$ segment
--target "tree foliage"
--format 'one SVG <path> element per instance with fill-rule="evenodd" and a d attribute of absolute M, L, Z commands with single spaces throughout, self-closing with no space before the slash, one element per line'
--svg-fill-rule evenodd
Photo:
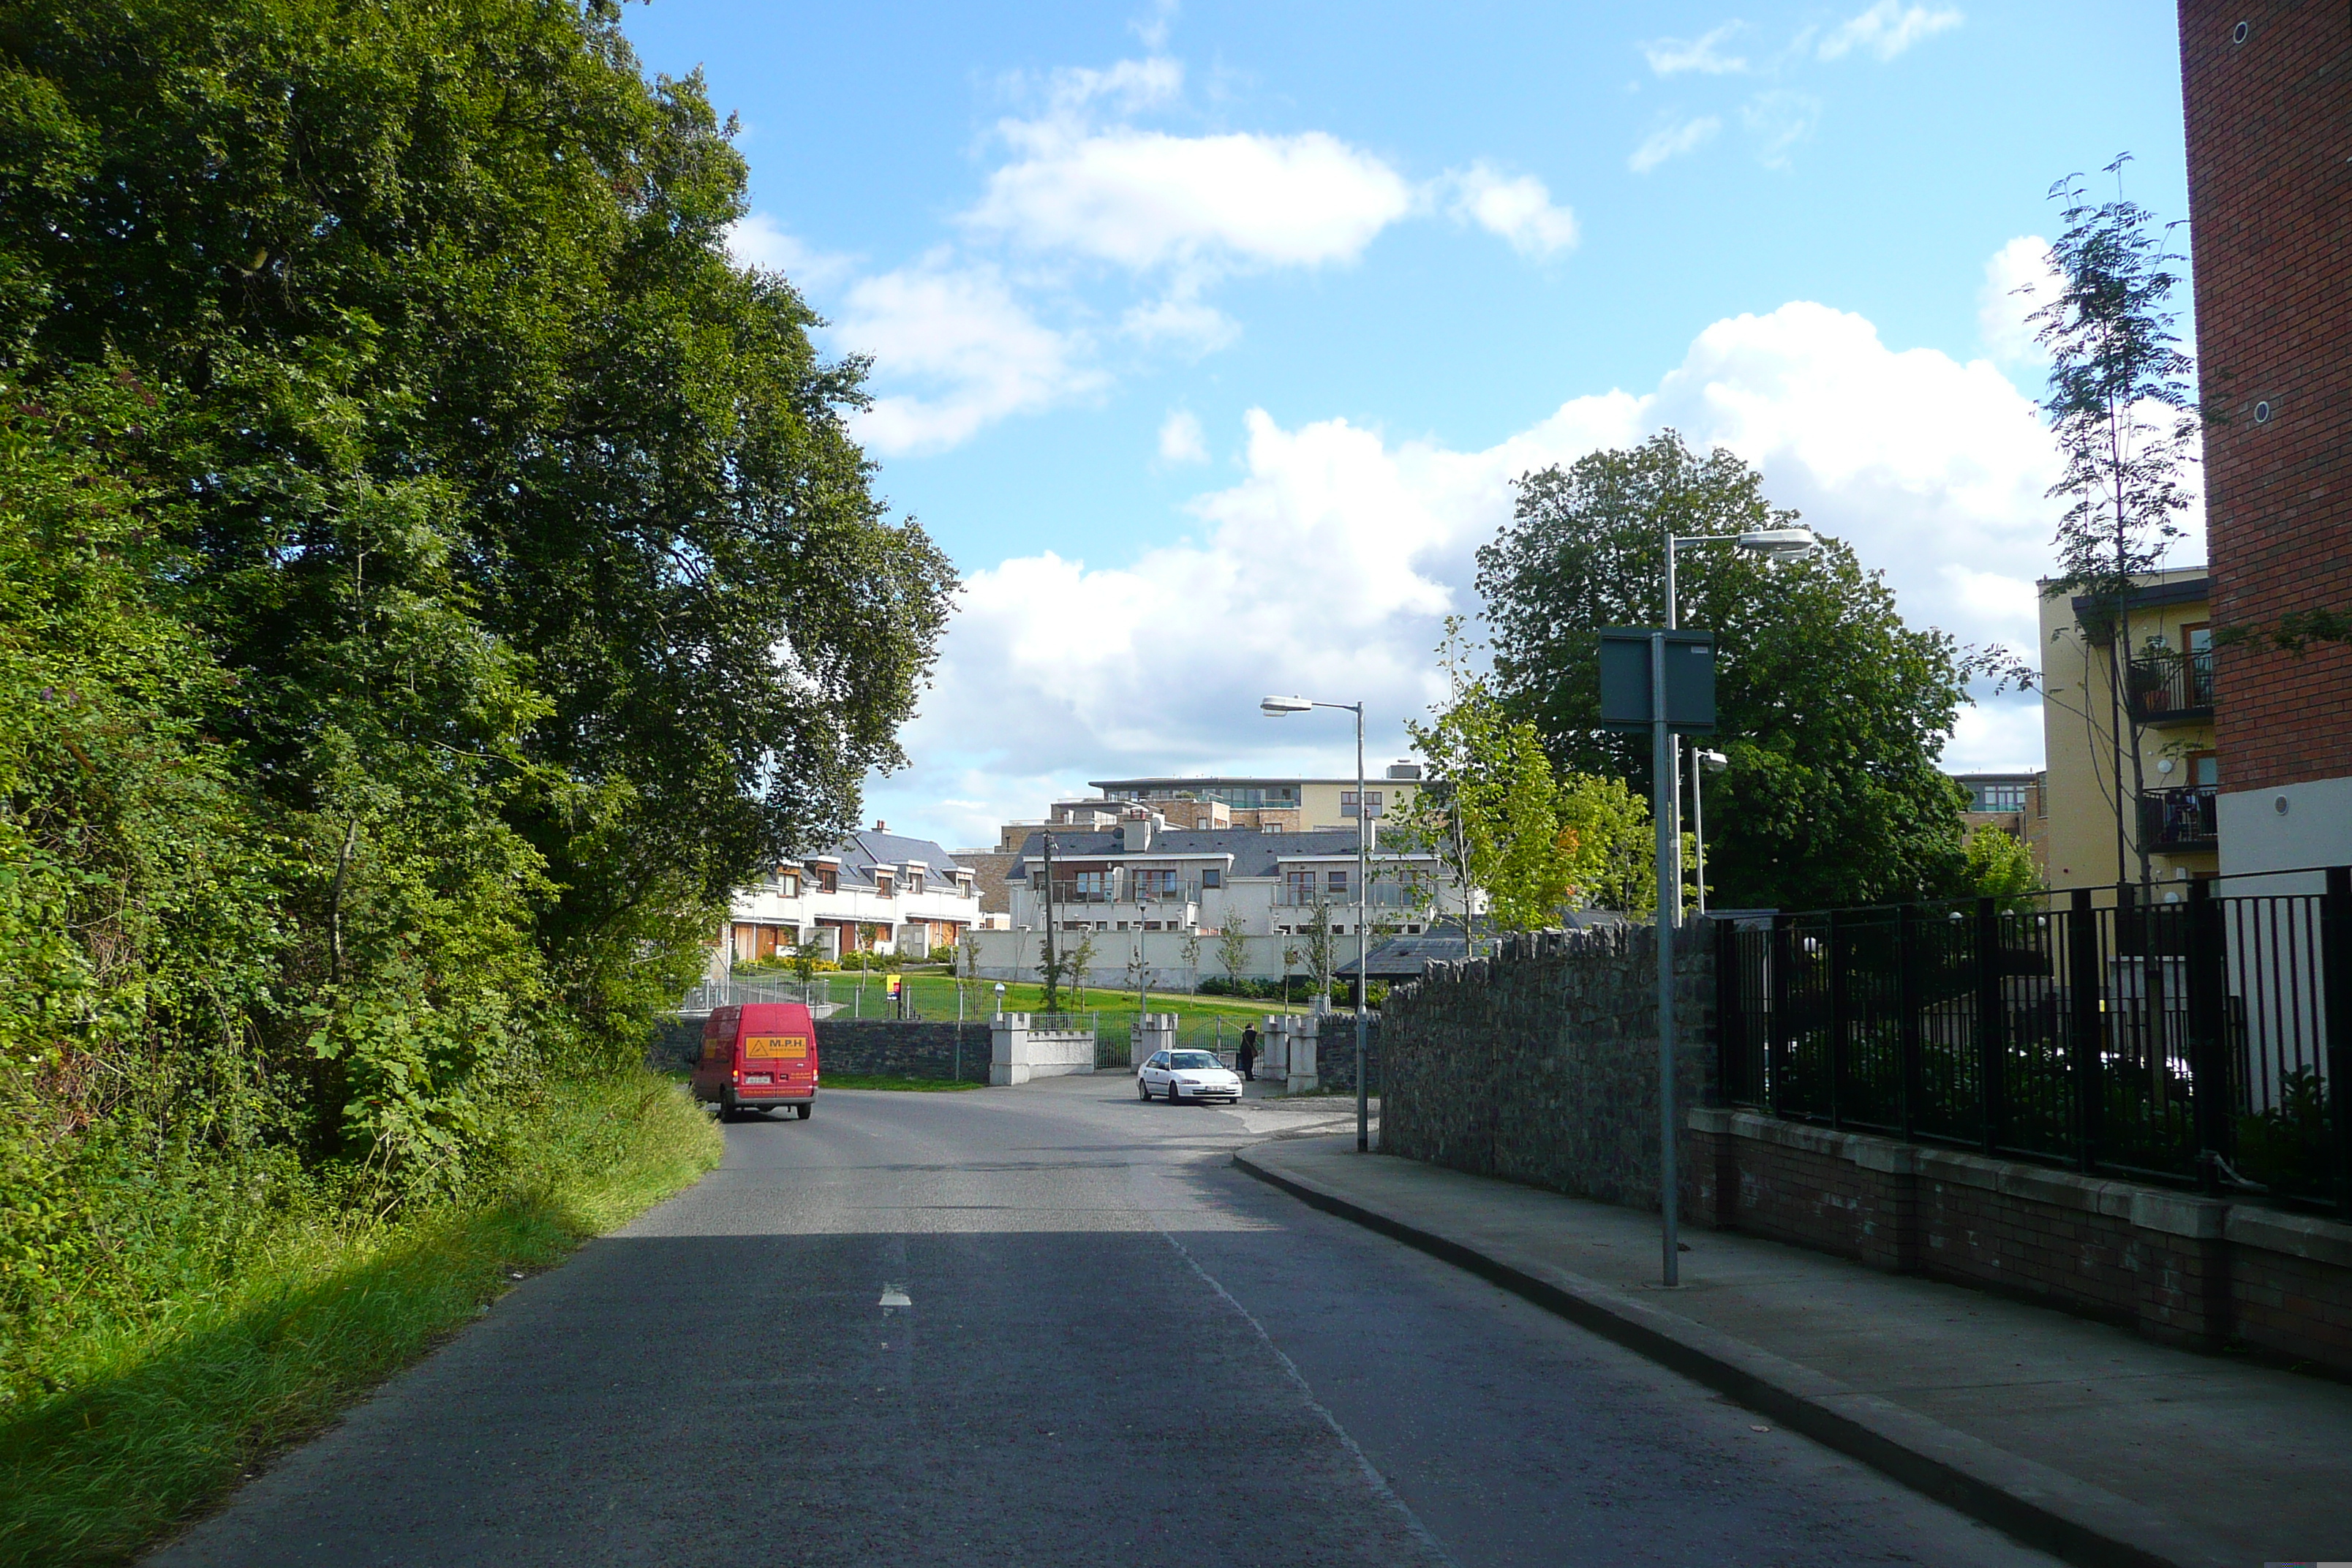
<path fill-rule="evenodd" d="M 2143 575 L 2158 568 L 2182 531 L 2176 520 L 2192 502 L 2183 474 L 2195 460 L 2200 417 L 2193 405 L 2193 363 L 2179 346 L 2171 296 L 2180 282 L 2151 212 L 2121 197 L 2094 205 L 2077 175 L 2053 184 L 2050 196 L 2062 203 L 2066 226 L 2049 255 L 2060 283 L 2050 300 L 2032 313 L 2038 342 L 2051 355 L 2050 388 L 2042 406 L 2064 459 L 2063 473 L 2047 493 L 2067 502 L 2055 539 L 2063 568 L 2044 591 L 2089 600 L 2083 636 L 2111 649 L 2106 705 L 2118 851 L 2137 838 L 2135 802 L 2146 788 L 2137 731 L 2125 699 L 2118 669 L 2133 642 L 2129 597 Z M 2151 876 L 2148 846 L 2136 844 L 2139 879 Z M 2127 154 L 2106 167 L 2119 183 Z M 2120 776 L 2128 762 L 2129 791 Z"/>
<path fill-rule="evenodd" d="M 1713 742 L 1731 763 L 1707 783 L 1707 871 L 1721 905 L 1805 909 L 1948 892 L 1958 883 L 1964 795 L 1935 764 L 1966 698 L 1969 660 L 1946 634 L 1906 626 L 1888 587 L 1840 541 L 1824 535 L 1813 557 L 1773 565 L 1728 547 L 1686 549 L 1678 553 L 1680 624 L 1717 634 L 1718 729 Z M 1599 729 L 1598 633 L 1604 626 L 1664 625 L 1664 535 L 1724 535 L 1792 523 L 1798 514 L 1770 506 L 1757 473 L 1725 448 L 1699 458 L 1669 431 L 1631 449 L 1601 452 L 1521 478 L 1514 518 L 1479 554 L 1479 585 L 1493 636 L 1496 694 L 1509 712 L 1534 725 L 1555 768 L 1621 780 L 1645 799 L 1650 790 L 1649 739 Z"/>
<path fill-rule="evenodd" d="M 89 1195 L 135 1126 L 146 1163 L 184 1156 L 192 1172 L 281 1166 L 334 1201 L 386 1205 L 457 1193 L 497 1150 L 502 1098 L 519 1083 L 634 1057 L 647 1010 L 691 980 L 729 889 L 853 817 L 862 776 L 900 760 L 895 737 L 928 670 L 954 576 L 919 528 L 887 521 L 845 418 L 861 404 L 861 363 L 824 361 L 808 342 L 814 317 L 785 278 L 732 264 L 723 236 L 743 211 L 744 167 L 696 79 L 646 81 L 605 0 L 0 0 L 0 983 L 7 984 L 4 1306 L 29 1311 L 76 1254 L 122 1256 Z"/>
<path fill-rule="evenodd" d="M 1654 906 L 1654 866 L 1650 857 L 1649 811 L 1619 780 L 1571 773 L 1557 776 L 1534 725 L 1508 714 L 1468 664 L 1474 651 L 1465 639 L 1462 618 L 1451 617 L 1439 653 L 1451 687 L 1451 699 L 1428 724 L 1409 721 L 1406 726 L 1425 770 L 1423 785 L 1390 831 L 1397 847 L 1433 855 L 1454 885 L 1482 894 L 1487 921 L 1503 931 L 1527 931 L 1556 924 L 1562 910 L 1579 906 L 1644 910 Z"/>

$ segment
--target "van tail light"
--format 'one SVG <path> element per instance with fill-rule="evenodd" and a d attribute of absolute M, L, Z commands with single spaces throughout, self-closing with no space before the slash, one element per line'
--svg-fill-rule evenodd
<path fill-rule="evenodd" d="M 731 1077 L 731 1080 L 736 1083 L 740 1084 L 742 1078 L 741 1069 L 738 1068 L 732 1071 Z"/>

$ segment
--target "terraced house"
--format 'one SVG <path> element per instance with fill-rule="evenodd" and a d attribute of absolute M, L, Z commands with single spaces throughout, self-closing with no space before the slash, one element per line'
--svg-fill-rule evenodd
<path fill-rule="evenodd" d="M 730 925 L 723 944 L 738 963 L 775 956 L 803 942 L 815 942 L 825 957 L 838 959 L 844 952 L 872 952 L 918 957 L 955 943 L 981 917 L 972 874 L 935 842 L 890 834 L 879 821 L 873 831 L 856 831 L 826 849 L 779 866 L 761 882 L 738 891 L 730 903 Z"/>

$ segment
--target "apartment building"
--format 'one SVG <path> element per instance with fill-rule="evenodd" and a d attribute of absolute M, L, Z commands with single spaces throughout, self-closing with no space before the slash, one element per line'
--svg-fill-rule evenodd
<path fill-rule="evenodd" d="M 2039 772 L 1948 773 L 1969 793 L 1969 800 L 1963 813 L 1964 832 L 1972 833 L 1981 826 L 1995 826 L 2024 844 L 2047 879 L 2048 816 L 2044 775 Z"/>
<path fill-rule="evenodd" d="M 1360 814 L 1376 819 L 1397 815 L 1422 786 L 1421 764 L 1406 761 L 1388 765 L 1381 777 L 1366 782 L 1360 809 L 1357 781 L 1311 778 L 1168 777 L 1090 781 L 1089 786 L 1101 792 L 1101 801 L 1070 804 L 1116 810 L 1118 805 L 1139 804 L 1168 816 L 1172 825 L 1189 816 L 1188 808 L 1205 802 L 1224 807 L 1226 821 L 1215 825 L 1254 828 L 1269 832 L 1298 832 L 1350 827 Z"/>
<path fill-rule="evenodd" d="M 2221 863 L 2217 799 L 2224 777 L 2216 742 L 2217 687 L 2211 634 L 2211 581 L 2204 566 L 2148 574 L 2137 579 L 2115 626 L 2089 599 L 2042 594 L 2041 619 L 2046 770 L 2042 793 L 2047 814 L 2041 860 L 2053 887 L 2067 888 L 2137 881 L 2142 847 L 2158 881 L 2186 881 L 2216 874 Z"/>
<path fill-rule="evenodd" d="M 2352 429 L 2352 208 L 2347 200 L 2344 127 L 2352 123 L 2352 8 L 2282 0 L 2185 0 L 2179 5 L 2200 400 L 2216 416 L 2204 430 L 2203 481 L 2215 623 L 2260 629 L 2297 610 L 2352 610 L 2352 488 L 2345 470 Z M 2352 863 L 2352 647 L 2317 646 L 2299 655 L 2257 643 L 2222 647 L 2213 659 L 2215 817 L 2221 869 L 2239 874 Z"/>
<path fill-rule="evenodd" d="M 1008 876 L 1012 930 L 974 933 L 983 973 L 999 978 L 1033 970 L 1047 926 L 1066 944 L 1091 939 L 1105 973 L 1133 960 L 1159 973 L 1188 969 L 1193 981 L 1215 965 L 1205 951 L 1230 931 L 1243 939 L 1243 975 L 1270 979 L 1297 970 L 1299 945 L 1320 920 L 1349 957 L 1358 938 L 1358 840 L 1356 828 L 1269 832 L 1257 827 L 1175 828 L 1148 806 L 1136 803 L 1111 829 L 1059 826 L 1033 831 Z M 1441 909 L 1458 919 L 1460 894 L 1433 857 L 1376 848 L 1365 896 L 1367 941 L 1426 931 Z M 1045 872 L 1048 835 L 1053 856 L 1050 892 Z"/>
<path fill-rule="evenodd" d="M 922 957 L 936 948 L 952 946 L 982 918 L 973 872 L 932 841 L 890 834 L 879 821 L 872 832 L 854 832 L 827 849 L 777 867 L 769 877 L 732 897 L 729 931 L 720 944 L 738 963 L 776 956 L 804 942 L 815 942 L 828 959 L 860 951 Z"/>

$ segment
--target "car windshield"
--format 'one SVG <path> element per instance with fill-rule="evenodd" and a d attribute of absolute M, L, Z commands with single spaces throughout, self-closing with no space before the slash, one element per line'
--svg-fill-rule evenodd
<path fill-rule="evenodd" d="M 1217 1058 L 1209 1053 L 1195 1051 L 1176 1052 L 1171 1058 L 1171 1067 L 1176 1069 L 1201 1069 L 1216 1068 L 1223 1066 Z"/>

